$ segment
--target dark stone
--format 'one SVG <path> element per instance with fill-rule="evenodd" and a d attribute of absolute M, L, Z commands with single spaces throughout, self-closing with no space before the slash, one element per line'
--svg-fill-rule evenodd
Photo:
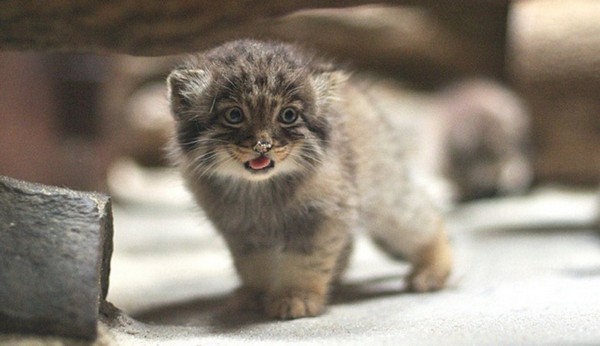
<path fill-rule="evenodd" d="M 106 298 L 112 248 L 112 218 L 110 197 L 100 194 L 78 192 L 66 189 L 24 182 L 0 176 L 0 332 L 44 334 L 87 339 L 94 339 L 97 334 L 97 323 L 100 301 Z"/>

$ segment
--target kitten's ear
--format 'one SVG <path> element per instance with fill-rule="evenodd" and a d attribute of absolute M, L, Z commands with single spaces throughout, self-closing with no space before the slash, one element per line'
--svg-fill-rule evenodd
<path fill-rule="evenodd" d="M 199 69 L 176 69 L 167 77 L 168 95 L 173 115 L 179 119 L 189 111 L 194 105 L 200 101 L 202 95 L 206 90 L 210 82 L 210 76 L 206 71 Z"/>
<path fill-rule="evenodd" d="M 320 106 L 325 106 L 339 97 L 340 90 L 344 83 L 348 80 L 349 76 L 346 72 L 337 69 L 332 65 L 327 64 L 320 66 L 311 73 L 311 81 L 320 104 Z"/>

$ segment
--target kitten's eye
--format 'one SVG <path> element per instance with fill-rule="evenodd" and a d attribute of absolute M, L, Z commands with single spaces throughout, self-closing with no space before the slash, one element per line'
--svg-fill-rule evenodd
<path fill-rule="evenodd" d="M 244 116 L 242 111 L 239 107 L 234 107 L 227 110 L 224 115 L 225 120 L 230 124 L 235 125 L 239 124 L 244 120 Z"/>
<path fill-rule="evenodd" d="M 298 112 L 293 108 L 289 107 L 284 109 L 280 112 L 279 119 L 280 122 L 287 125 L 293 124 L 298 118 Z"/>

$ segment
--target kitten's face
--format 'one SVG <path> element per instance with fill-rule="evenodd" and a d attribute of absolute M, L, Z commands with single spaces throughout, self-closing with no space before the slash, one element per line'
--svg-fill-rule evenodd
<path fill-rule="evenodd" d="M 251 49 L 219 48 L 204 55 L 196 65 L 176 70 L 169 76 L 169 81 L 172 109 L 177 121 L 177 140 L 180 156 L 196 177 L 225 176 L 251 180 L 263 180 L 279 174 L 301 174 L 311 171 L 322 162 L 329 134 L 329 122 L 325 114 L 325 103 L 319 101 L 319 84 L 323 76 L 315 76 L 295 55 L 288 56 L 270 46 Z"/>

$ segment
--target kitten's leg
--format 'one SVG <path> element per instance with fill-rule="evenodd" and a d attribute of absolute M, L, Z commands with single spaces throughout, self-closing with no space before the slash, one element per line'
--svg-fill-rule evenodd
<path fill-rule="evenodd" d="M 275 266 L 276 259 L 275 254 L 275 250 L 271 248 L 261 248 L 249 250 L 241 251 L 235 249 L 231 249 L 235 267 L 242 284 L 236 291 L 230 303 L 233 308 L 240 310 L 262 310 L 263 304 L 266 294 L 269 290 L 273 282 L 273 274 L 276 270 Z"/>
<path fill-rule="evenodd" d="M 324 310 L 332 281 L 338 277 L 346 264 L 351 240 L 347 224 L 340 221 L 329 220 L 322 225 L 313 236 L 308 247 L 298 248 L 293 244 L 282 253 L 277 279 L 277 283 L 268 297 L 265 308 L 268 315 L 275 318 L 286 319 L 314 316 L 321 314 Z"/>
<path fill-rule="evenodd" d="M 413 267 L 412 271 L 408 278 L 409 287 L 414 291 L 419 292 L 426 292 L 443 288 L 450 273 L 452 265 L 452 257 L 451 250 L 444 227 L 440 227 L 437 234 L 416 251 L 415 257 L 411 260 Z"/>
<path fill-rule="evenodd" d="M 385 252 L 394 257 L 408 260 L 412 265 L 412 271 L 408 278 L 408 285 L 413 291 L 424 292 L 440 289 L 444 286 L 452 266 L 452 255 L 443 220 L 441 215 L 425 195 L 415 191 L 396 200 L 392 205 L 379 205 L 377 209 L 372 208 L 368 210 L 367 216 L 369 224 L 368 228 L 375 241 Z"/>

